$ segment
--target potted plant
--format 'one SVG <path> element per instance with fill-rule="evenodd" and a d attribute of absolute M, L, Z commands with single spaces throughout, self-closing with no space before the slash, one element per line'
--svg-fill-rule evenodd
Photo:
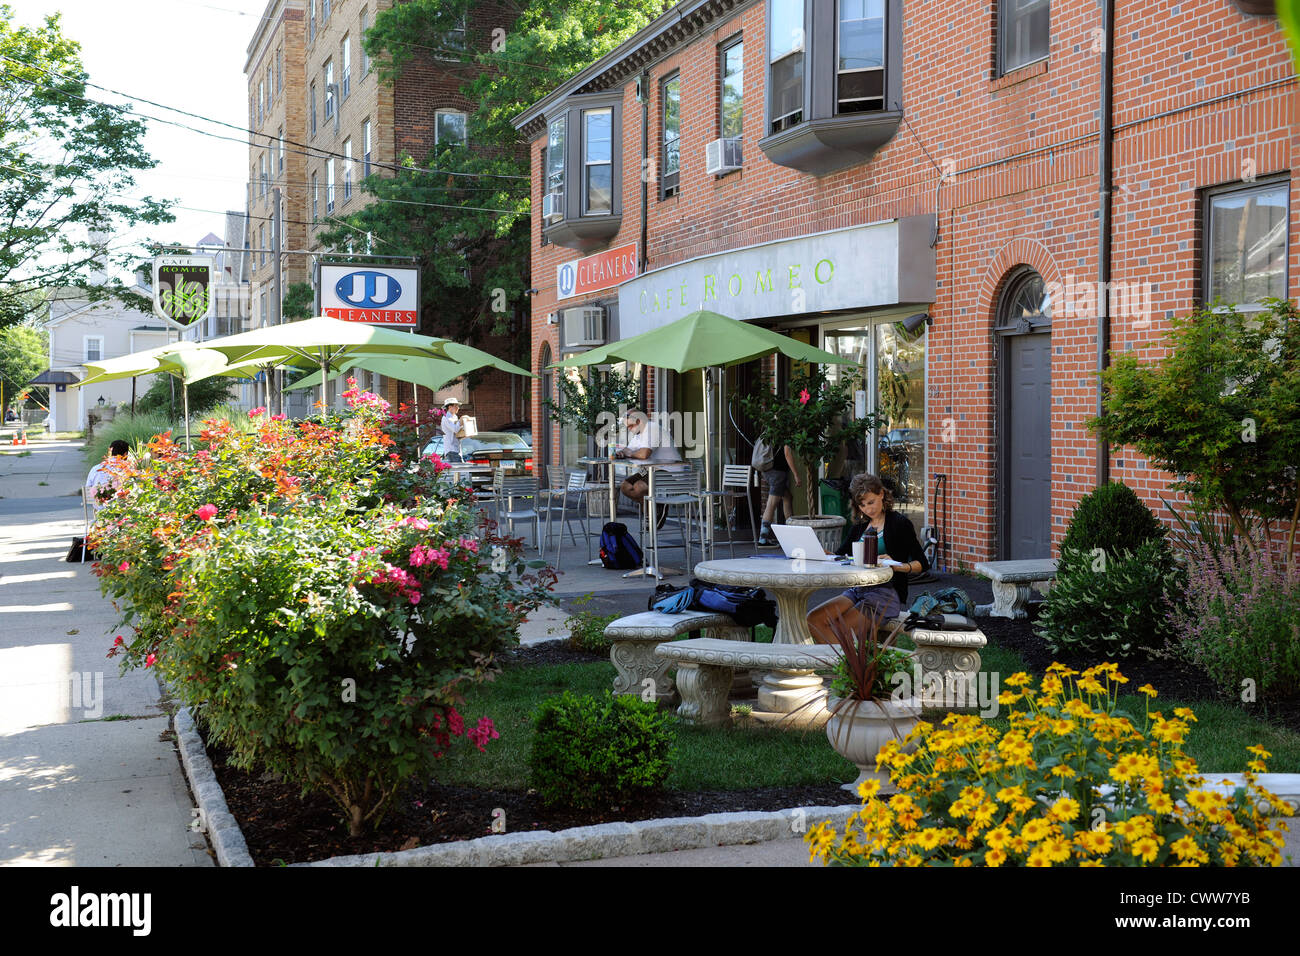
<path fill-rule="evenodd" d="M 859 776 L 843 788 L 854 792 L 867 780 L 878 781 L 882 788 L 889 787 L 889 774 L 876 770 L 876 756 L 884 745 L 893 740 L 903 741 L 921 720 L 921 702 L 910 682 L 914 659 L 912 654 L 892 645 L 900 627 L 896 621 L 883 641 L 879 639 L 879 624 L 875 615 L 866 615 L 863 624 L 854 629 L 842 616 L 827 623 L 843 655 L 833 671 L 827 708 L 831 714 L 825 726 L 828 741 L 838 753 L 859 767 Z M 900 673 L 907 677 L 901 683 L 897 677 Z M 902 697 L 896 691 L 907 691 Z"/>
<path fill-rule="evenodd" d="M 742 399 L 742 406 L 752 420 L 763 423 L 760 435 L 780 455 L 785 444 L 790 446 L 806 477 L 803 485 L 805 514 L 786 518 L 788 523 L 812 527 L 826 550 L 831 553 L 839 549 L 846 520 L 842 515 L 819 514 L 818 475 L 822 463 L 835 457 L 845 442 L 860 440 L 879 425 L 879 418 L 872 414 L 860 419 L 853 419 L 853 391 L 851 382 L 847 377 L 831 383 L 823 366 L 813 366 L 806 372 L 793 376 L 785 396 L 764 393 Z"/>

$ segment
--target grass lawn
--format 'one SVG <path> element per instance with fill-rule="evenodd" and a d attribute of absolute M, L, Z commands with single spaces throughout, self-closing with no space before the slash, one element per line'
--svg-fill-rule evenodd
<path fill-rule="evenodd" d="M 849 782 L 858 775 L 855 767 L 832 751 L 824 731 L 779 730 L 742 720 L 730 727 L 706 728 L 678 724 L 676 764 L 666 786 L 680 790 L 735 790 L 771 786 L 820 785 Z M 610 688 L 615 674 L 612 663 L 584 663 L 508 668 L 492 682 L 470 690 L 464 710 L 467 724 L 482 716 L 491 716 L 501 737 L 482 753 L 458 747 L 442 764 L 437 781 L 442 784 L 518 790 L 526 789 L 532 735 L 532 713 L 542 699 L 570 690 L 577 694 L 599 694 Z"/>

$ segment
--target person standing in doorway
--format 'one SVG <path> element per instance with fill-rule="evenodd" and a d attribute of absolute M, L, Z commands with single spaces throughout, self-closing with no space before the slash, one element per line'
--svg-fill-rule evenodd
<path fill-rule="evenodd" d="M 760 533 L 757 544 L 761 547 L 770 547 L 779 545 L 770 528 L 779 502 L 783 506 L 783 520 L 788 521 L 793 514 L 793 497 L 789 482 L 793 476 L 796 487 L 800 487 L 802 483 L 791 447 L 785 444 L 780 454 L 774 455 L 773 466 L 765 473 L 768 489 L 768 495 L 762 518 Z"/>
<path fill-rule="evenodd" d="M 444 413 L 440 426 L 444 438 L 442 459 L 449 463 L 459 463 L 463 461 L 461 450 L 461 439 L 466 435 L 459 416 L 460 404 L 458 398 L 452 397 L 444 401 Z"/>

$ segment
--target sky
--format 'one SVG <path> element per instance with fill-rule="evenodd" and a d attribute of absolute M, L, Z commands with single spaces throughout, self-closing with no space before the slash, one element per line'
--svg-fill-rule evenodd
<path fill-rule="evenodd" d="M 81 43 L 82 63 L 92 83 L 245 128 L 247 124 L 247 84 L 243 73 L 247 48 L 266 8 L 264 0 L 31 0 L 9 0 L 17 23 L 37 25 L 49 14 L 62 12 L 62 34 Z M 224 140 L 159 123 L 151 123 L 144 141 L 146 149 L 158 162 L 157 168 L 137 175 L 136 196 L 150 196 L 173 205 L 176 222 L 160 227 L 142 227 L 116 239 L 114 248 L 125 238 L 154 238 L 191 245 L 210 232 L 223 235 L 225 209 L 244 210 L 248 149 L 239 132 L 117 97 L 98 89 L 88 89 L 87 95 L 238 140 Z"/>

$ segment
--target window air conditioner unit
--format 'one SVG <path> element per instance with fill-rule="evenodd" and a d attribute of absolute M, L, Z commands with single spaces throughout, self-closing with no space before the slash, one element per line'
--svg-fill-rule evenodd
<path fill-rule="evenodd" d="M 599 346 L 606 343 L 606 311 L 604 307 L 584 307 L 562 310 L 561 315 L 564 349 Z"/>
<path fill-rule="evenodd" d="M 549 219 L 563 216 L 563 192 L 558 191 L 545 194 L 543 199 L 542 210 L 543 219 Z"/>
<path fill-rule="evenodd" d="M 740 136 L 733 138 L 720 138 L 708 143 L 706 147 L 706 170 L 708 174 L 719 175 L 742 168 L 742 144 Z"/>

